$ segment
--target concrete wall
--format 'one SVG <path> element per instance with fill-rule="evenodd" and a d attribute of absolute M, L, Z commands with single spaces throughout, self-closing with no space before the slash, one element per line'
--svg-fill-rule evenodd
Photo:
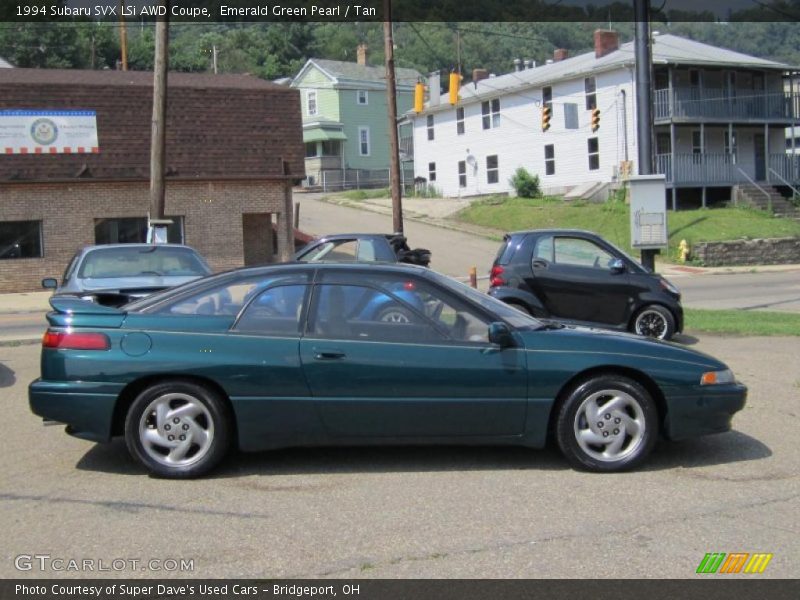
<path fill-rule="evenodd" d="M 697 243 L 691 249 L 692 257 L 700 261 L 706 266 L 762 265 L 767 264 L 793 264 L 800 263 L 800 238 L 780 238 L 776 239 L 763 239 Z"/>

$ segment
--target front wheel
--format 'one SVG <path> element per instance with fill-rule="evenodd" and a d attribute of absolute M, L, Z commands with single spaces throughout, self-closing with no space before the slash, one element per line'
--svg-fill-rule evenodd
<path fill-rule="evenodd" d="M 634 333 L 647 337 L 663 340 L 669 340 L 675 334 L 675 320 L 671 312 L 667 309 L 658 305 L 649 305 L 640 310 L 636 315 L 631 328 Z"/>
<path fill-rule="evenodd" d="M 227 452 L 231 436 L 231 419 L 227 406 L 215 392 L 204 386 L 186 381 L 171 381 L 156 384 L 147 388 L 135 399 L 128 412 L 125 423 L 125 440 L 130 453 L 154 474 L 169 478 L 190 478 L 202 475 L 217 465 Z"/>
<path fill-rule="evenodd" d="M 556 432 L 558 445 L 565 457 L 574 467 L 595 472 L 614 472 L 633 468 L 642 462 L 655 445 L 658 433 L 658 416 L 655 404 L 647 390 L 633 380 L 618 375 L 605 375 L 592 378 L 580 384 L 571 391 L 562 405 L 557 418 Z"/>

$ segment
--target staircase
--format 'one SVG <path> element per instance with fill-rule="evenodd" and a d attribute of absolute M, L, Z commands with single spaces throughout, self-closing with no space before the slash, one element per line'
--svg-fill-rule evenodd
<path fill-rule="evenodd" d="M 800 210 L 785 198 L 773 187 L 765 184 L 760 186 L 761 189 L 751 184 L 741 184 L 733 187 L 733 197 L 736 204 L 750 206 L 754 208 L 766 211 L 769 209 L 769 202 L 764 192 L 769 194 L 774 215 L 776 216 L 796 219 L 800 219 Z"/>

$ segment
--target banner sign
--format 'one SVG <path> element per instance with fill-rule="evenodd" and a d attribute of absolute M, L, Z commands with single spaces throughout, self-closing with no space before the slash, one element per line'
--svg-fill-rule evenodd
<path fill-rule="evenodd" d="M 0 154 L 70 154 L 99 153 L 99 149 L 95 111 L 79 110 L 0 110 Z"/>

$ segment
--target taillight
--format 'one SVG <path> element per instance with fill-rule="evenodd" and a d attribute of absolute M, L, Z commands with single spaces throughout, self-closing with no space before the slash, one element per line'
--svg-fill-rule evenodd
<path fill-rule="evenodd" d="M 42 342 L 43 348 L 86 350 L 108 350 L 110 346 L 109 338 L 104 334 L 100 333 L 80 332 L 57 332 L 47 331 L 44 335 Z"/>
<path fill-rule="evenodd" d="M 504 272 L 504 268 L 499 265 L 494 265 L 491 270 L 490 275 L 490 286 L 501 286 L 506 284 L 505 280 L 501 277 Z"/>

